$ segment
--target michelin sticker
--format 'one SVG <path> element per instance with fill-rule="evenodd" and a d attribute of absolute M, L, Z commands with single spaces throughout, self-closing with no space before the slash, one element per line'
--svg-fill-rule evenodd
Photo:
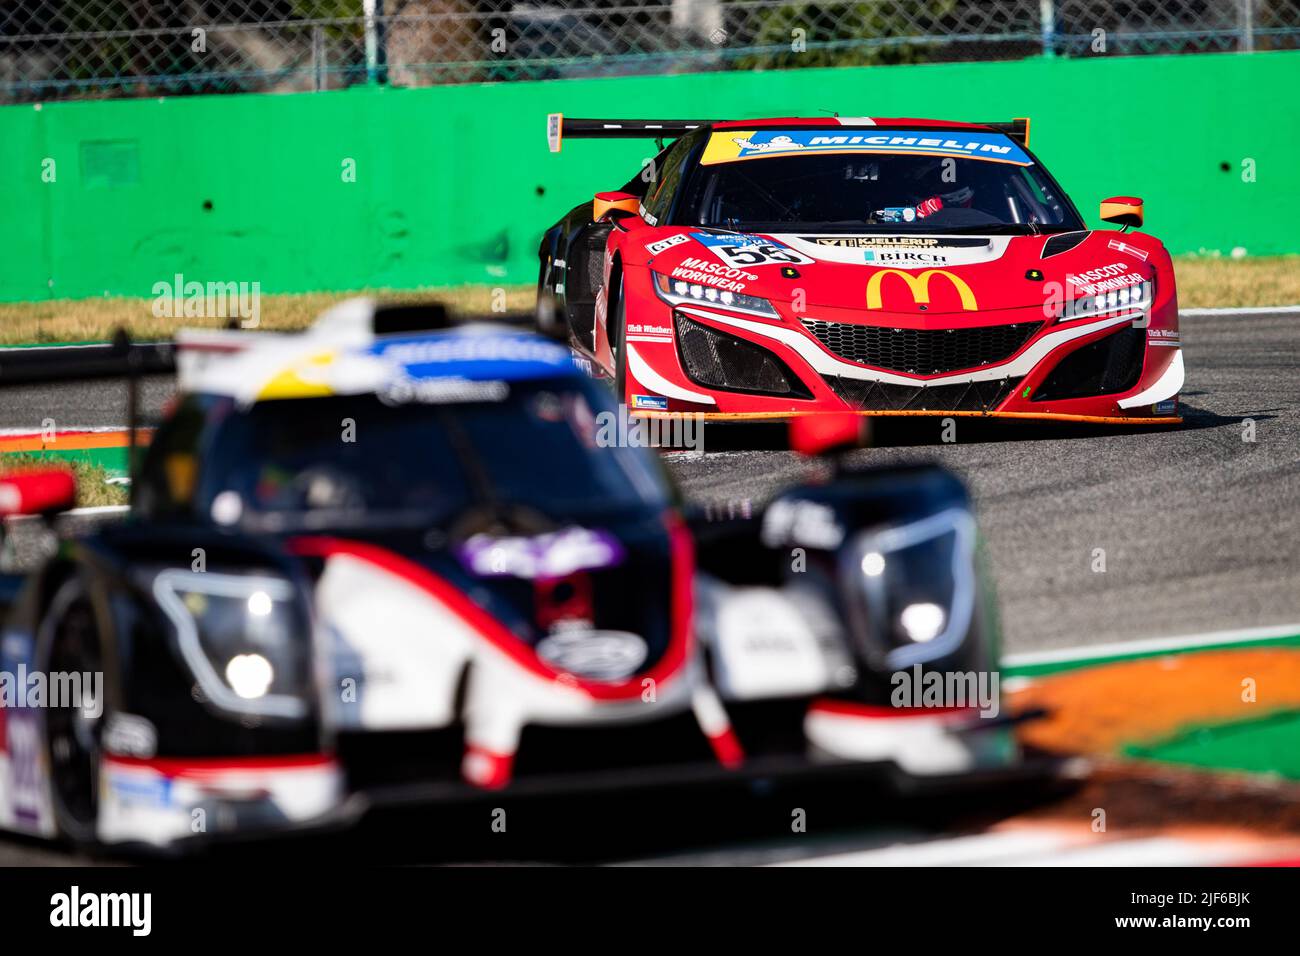
<path fill-rule="evenodd" d="M 900 130 L 890 131 L 841 129 L 794 129 L 720 130 L 713 133 L 700 161 L 704 165 L 750 159 L 817 153 L 874 153 L 957 157 L 1009 163 L 1026 166 L 1033 162 L 1020 146 L 1004 134 L 974 130 Z"/>
<path fill-rule="evenodd" d="M 720 259 L 731 267 L 753 267 L 768 264 L 808 264 L 814 261 L 776 240 L 754 235 L 737 233 L 717 235 L 708 233 L 698 232 L 690 234 L 692 238 L 704 245 Z"/>

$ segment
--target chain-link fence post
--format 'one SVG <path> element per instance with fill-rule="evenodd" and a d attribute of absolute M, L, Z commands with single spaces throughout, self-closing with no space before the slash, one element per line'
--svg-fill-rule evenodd
<path fill-rule="evenodd" d="M 323 27 L 319 24 L 314 24 L 312 30 L 312 51 L 311 58 L 313 78 L 313 89 L 318 92 L 325 88 L 326 62 L 325 40 Z"/>
<path fill-rule="evenodd" d="M 1239 0 L 1239 6 L 1241 26 L 1240 50 L 1244 52 L 1253 52 L 1255 48 L 1254 27 L 1254 0 Z"/>
<path fill-rule="evenodd" d="M 1055 23 L 1056 17 L 1054 0 L 1041 0 L 1039 5 L 1040 11 L 1042 54 L 1046 57 L 1051 57 L 1055 55 L 1055 38 L 1056 28 Z"/>

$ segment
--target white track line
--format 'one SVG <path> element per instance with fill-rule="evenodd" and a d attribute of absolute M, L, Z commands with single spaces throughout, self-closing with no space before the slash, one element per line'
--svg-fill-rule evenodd
<path fill-rule="evenodd" d="M 117 425 L 115 426 L 69 426 L 55 429 L 55 442 L 59 435 L 69 435 L 75 433 L 97 433 L 124 432 L 130 430 L 128 425 Z M 44 434 L 44 430 L 40 428 L 30 428 L 6 427 L 0 429 L 0 437 L 23 436 L 35 436 Z"/>
<path fill-rule="evenodd" d="M 1016 654 L 1003 656 L 1002 662 L 1005 667 L 1020 667 L 1140 654 L 1147 654 L 1225 644 L 1234 644 L 1279 639 L 1300 634 L 1300 622 L 1283 625 L 1122 642 Z"/>
<path fill-rule="evenodd" d="M 1178 310 L 1180 317 L 1198 317 L 1207 316 L 1230 317 L 1242 317 L 1267 314 L 1300 314 L 1300 305 L 1288 305 L 1286 306 L 1191 308 Z"/>
<path fill-rule="evenodd" d="M 869 850 L 824 854 L 769 865 L 784 867 L 968 866 L 1194 866 L 1239 865 L 1292 853 L 1293 841 L 1279 841 L 1280 845 L 1243 838 L 1156 835 L 1144 836 L 1081 834 L 1054 827 L 1034 827 L 936 839 Z"/>
<path fill-rule="evenodd" d="M 57 513 L 55 517 L 71 516 L 75 517 L 123 513 L 129 510 L 129 505 L 118 505 L 114 506 L 96 506 L 76 508 Z M 7 522 L 16 522 L 41 519 L 41 515 L 12 515 L 2 519 Z"/>
<path fill-rule="evenodd" d="M 987 833 L 915 843 L 905 843 L 879 849 L 831 854 L 772 864 L 785 867 L 936 866 L 987 865 L 1000 862 L 1013 862 L 1043 854 L 1060 853 L 1078 844 L 1082 838 L 1073 838 L 1056 831 L 1016 831 Z"/>
<path fill-rule="evenodd" d="M 1201 839 L 1158 835 L 1149 837 L 1109 839 L 1091 846 L 1068 848 L 1062 851 L 1027 858 L 996 861 L 993 865 L 1002 866 L 1067 867 L 1129 867 L 1133 866 L 1194 867 L 1239 865 L 1270 856 L 1266 848 L 1252 842 L 1227 839 Z"/>

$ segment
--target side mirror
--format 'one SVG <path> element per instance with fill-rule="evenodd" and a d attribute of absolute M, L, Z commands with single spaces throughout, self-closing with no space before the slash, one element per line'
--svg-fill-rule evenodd
<path fill-rule="evenodd" d="M 1144 219 L 1143 206 L 1142 198 L 1118 196 L 1105 199 L 1100 203 L 1100 218 L 1104 221 L 1126 227 L 1141 227 Z"/>
<path fill-rule="evenodd" d="M 867 443 L 869 422 L 866 417 L 850 412 L 829 412 L 797 416 L 791 419 L 788 426 L 790 447 L 799 454 L 812 457 L 864 447 Z"/>
<path fill-rule="evenodd" d="M 76 495 L 76 482 L 71 471 L 60 469 L 37 469 L 0 475 L 0 517 L 23 515 L 44 515 L 67 510 L 74 506 Z"/>
<path fill-rule="evenodd" d="M 592 218 L 597 222 L 615 210 L 632 214 L 638 214 L 640 203 L 639 198 L 631 194 L 619 191 L 597 192 L 594 196 Z"/>

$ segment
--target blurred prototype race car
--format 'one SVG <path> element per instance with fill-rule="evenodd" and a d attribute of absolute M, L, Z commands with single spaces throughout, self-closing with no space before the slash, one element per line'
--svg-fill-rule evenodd
<path fill-rule="evenodd" d="M 520 793 L 580 790 L 590 785 L 774 776 L 872 764 L 911 774 L 959 777 L 1015 759 L 1008 737 L 972 697 L 943 708 L 917 686 L 900 702 L 898 674 L 921 681 L 995 672 L 997 648 L 976 558 L 976 529 L 964 487 L 942 468 L 836 469 L 828 479 L 787 488 L 754 515 L 689 524 L 653 450 L 599 440 L 614 407 L 608 389 L 582 372 L 565 345 L 505 325 L 469 324 L 429 330 L 417 311 L 342 303 L 305 333 L 189 332 L 177 339 L 178 392 L 135 477 L 129 518 L 69 537 L 36 569 L 0 576 L 0 669 L 9 674 L 103 674 L 96 699 L 0 707 L 0 827 L 86 844 L 180 846 L 204 839 L 344 822 L 383 799 L 446 801 L 492 790 Z M 53 513 L 71 505 L 70 476 L 52 471 L 0 477 L 0 514 Z M 821 419 L 795 437 L 809 451 L 853 441 L 841 426 Z"/>
<path fill-rule="evenodd" d="M 1142 200 L 1117 196 L 1101 202 L 1101 218 L 1122 230 L 1089 230 L 1065 192 L 1028 149 L 1028 120 L 983 125 L 922 119 L 800 118 L 724 121 L 570 119 L 552 113 L 547 126 L 552 152 L 573 137 L 675 139 L 622 188 L 578 205 L 545 233 L 540 248 L 539 292 L 552 298 L 570 341 L 615 383 L 620 400 L 644 415 L 691 411 L 719 419 L 771 419 L 833 409 L 884 415 L 969 415 L 1147 424 L 1177 423 L 1183 374 L 1174 275 L 1169 254 L 1156 238 L 1126 230 L 1143 222 Z"/>

